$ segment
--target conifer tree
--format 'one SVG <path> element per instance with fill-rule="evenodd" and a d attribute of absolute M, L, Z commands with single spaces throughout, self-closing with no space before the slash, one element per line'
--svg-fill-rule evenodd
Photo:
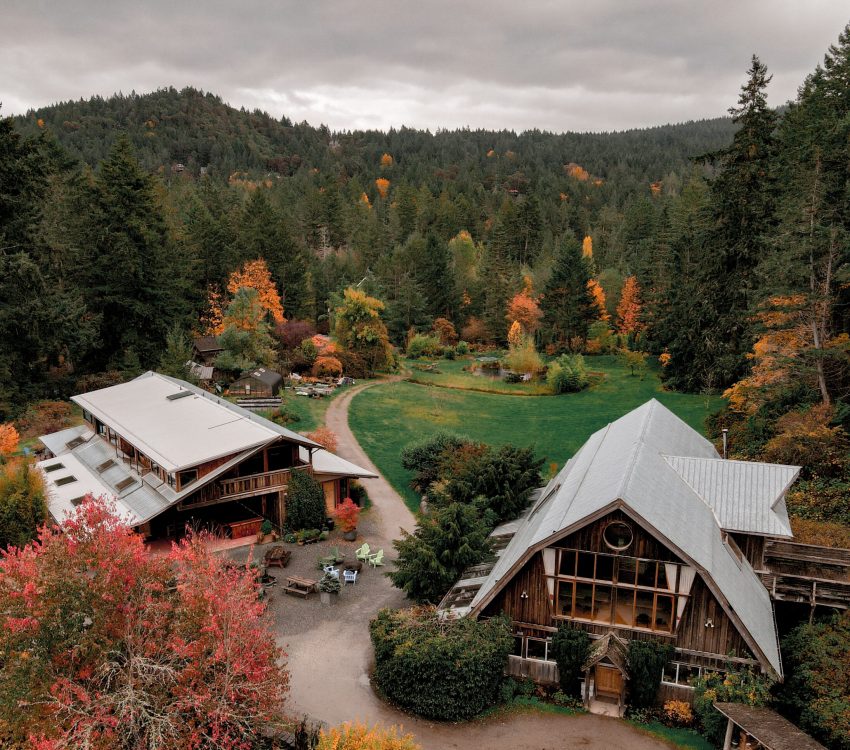
<path fill-rule="evenodd" d="M 563 243 L 556 258 L 552 274 L 546 286 L 541 303 L 544 319 L 544 330 L 553 342 L 570 349 L 579 348 L 586 341 L 589 326 L 597 318 L 597 307 L 591 292 L 588 287 L 590 276 L 587 259 L 582 256 L 581 246 L 573 237 Z"/>

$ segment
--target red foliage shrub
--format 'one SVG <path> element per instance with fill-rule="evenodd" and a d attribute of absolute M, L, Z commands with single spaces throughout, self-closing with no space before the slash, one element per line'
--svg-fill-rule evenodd
<path fill-rule="evenodd" d="M 349 532 L 356 529 L 361 509 L 351 499 L 347 497 L 337 507 L 334 511 L 334 516 L 338 525 L 343 532 Z"/>
<path fill-rule="evenodd" d="M 289 350 L 297 348 L 304 339 L 311 338 L 315 333 L 315 328 L 311 322 L 299 320 L 290 320 L 275 327 L 274 334 L 282 348 Z"/>
<path fill-rule="evenodd" d="M 488 327 L 481 319 L 473 316 L 469 318 L 466 324 L 461 331 L 461 336 L 464 341 L 475 343 L 481 343 L 489 341 L 491 337 Z"/>
<path fill-rule="evenodd" d="M 125 525 L 110 502 L 88 497 L 65 522 L 63 531 L 43 528 L 38 541 L 0 558 L 0 686 L 0 747 L 23 747 L 27 742 L 41 748 L 106 750 L 120 746 L 244 750 L 257 746 L 262 726 L 282 723 L 281 708 L 288 689 L 288 673 L 280 662 L 284 655 L 261 617 L 266 605 L 259 600 L 256 574 L 243 567 L 228 567 L 208 550 L 201 535 L 188 538 L 166 556 L 154 557 L 145 549 L 142 538 Z"/>
<path fill-rule="evenodd" d="M 336 452 L 337 449 L 338 439 L 335 433 L 325 426 L 320 426 L 311 432 L 307 433 L 306 437 L 318 443 L 330 452 Z"/>

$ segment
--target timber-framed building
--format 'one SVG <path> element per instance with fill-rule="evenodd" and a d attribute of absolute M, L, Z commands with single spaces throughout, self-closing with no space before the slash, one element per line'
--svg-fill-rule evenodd
<path fill-rule="evenodd" d="M 810 606 L 847 607 L 850 602 L 850 556 L 844 562 L 841 551 L 795 545 L 785 503 L 786 492 L 799 474 L 799 467 L 722 459 L 710 442 L 654 399 L 593 434 L 547 486 L 537 491 L 523 516 L 496 529 L 491 536 L 494 557 L 466 571 L 439 607 L 448 616 L 484 617 L 506 613 L 515 632 L 515 650 L 508 667 L 509 673 L 543 682 L 557 682 L 557 667 L 548 651 L 552 635 L 563 622 L 588 631 L 595 641 L 584 690 L 624 701 L 627 678 L 625 651 L 629 639 L 654 640 L 673 645 L 676 657 L 663 675 L 660 699 L 691 699 L 690 679 L 706 669 L 752 668 L 781 678 L 782 666 L 774 608 L 775 601 L 801 601 Z M 794 560 L 789 548 L 808 556 L 835 556 L 835 576 L 826 599 L 808 601 L 806 579 L 782 566 Z M 800 598 L 791 585 L 803 586 Z"/>
<path fill-rule="evenodd" d="M 83 411 L 84 424 L 40 437 L 49 457 L 36 464 L 46 480 L 49 513 L 58 524 L 87 495 L 114 497 L 119 513 L 148 538 L 176 538 L 183 534 L 187 526 L 222 530 L 237 537 L 256 532 L 263 518 L 283 527 L 287 486 L 294 472 L 309 472 L 323 487 L 328 514 L 349 494 L 349 481 L 376 475 L 322 448 L 316 442 L 183 381 L 150 371 L 129 382 L 71 397 Z"/>

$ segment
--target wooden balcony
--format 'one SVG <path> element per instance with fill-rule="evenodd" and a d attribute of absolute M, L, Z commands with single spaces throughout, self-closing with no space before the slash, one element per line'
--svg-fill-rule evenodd
<path fill-rule="evenodd" d="M 291 476 L 291 469 L 284 469 L 230 479 L 223 479 L 218 481 L 219 499 L 227 500 L 253 496 L 271 491 L 278 491 L 285 488 L 288 484 Z"/>
<path fill-rule="evenodd" d="M 811 606 L 825 606 L 837 609 L 847 609 L 850 605 L 850 550 L 824 547 L 777 540 L 767 540 L 764 553 L 764 570 L 758 572 L 762 581 L 774 600 L 807 603 Z"/>

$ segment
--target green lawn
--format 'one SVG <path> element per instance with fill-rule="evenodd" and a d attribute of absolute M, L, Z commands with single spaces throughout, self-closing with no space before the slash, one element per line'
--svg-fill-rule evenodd
<path fill-rule="evenodd" d="M 675 747 L 684 750 L 714 750 L 714 745 L 694 730 L 681 728 L 670 728 L 658 722 L 652 722 L 648 724 L 642 724 L 635 722 L 628 722 L 638 729 L 666 741 Z"/>
<path fill-rule="evenodd" d="M 406 379 L 421 384 L 492 393 L 516 395 L 545 395 L 550 393 L 546 382 L 520 383 L 507 383 L 499 379 L 471 373 L 463 369 L 475 363 L 475 357 L 471 356 L 452 360 L 441 359 L 429 360 L 425 359 L 415 360 L 403 359 L 402 363 Z M 427 372 L 415 368 L 431 364 L 435 365 L 439 372 Z M 502 356 L 505 352 L 494 352 L 485 356 Z"/>
<path fill-rule="evenodd" d="M 353 399 L 349 415 L 349 423 L 359 442 L 383 474 L 402 495 L 411 509 L 418 508 L 418 499 L 409 486 L 410 475 L 401 467 L 400 452 L 405 446 L 441 429 L 452 431 L 493 445 L 511 443 L 522 446 L 533 445 L 540 456 L 560 467 L 593 432 L 653 397 L 660 401 L 696 429 L 702 430 L 705 417 L 720 408 L 723 402 L 719 397 L 663 392 L 656 372 L 651 371 L 644 380 L 629 374 L 614 357 L 588 357 L 588 370 L 604 372 L 605 378 L 598 384 L 580 393 L 555 396 L 523 397 L 483 393 L 402 382 L 383 385 L 365 390 Z"/>
<path fill-rule="evenodd" d="M 285 409 L 298 416 L 298 420 L 287 424 L 288 428 L 302 434 L 309 432 L 324 424 L 325 414 L 332 400 L 339 396 L 352 386 L 343 386 L 335 389 L 330 397 L 316 398 L 295 395 L 294 391 L 287 389 L 283 397 Z M 262 411 L 261 416 L 269 418 L 269 412 Z M 357 383 L 359 384 L 370 381 L 362 380 Z"/>

